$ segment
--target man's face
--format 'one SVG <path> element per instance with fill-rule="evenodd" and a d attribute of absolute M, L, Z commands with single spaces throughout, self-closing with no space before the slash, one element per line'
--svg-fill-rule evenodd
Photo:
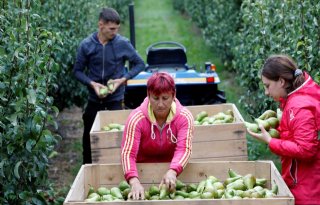
<path fill-rule="evenodd" d="M 113 22 L 105 22 L 101 20 L 100 20 L 98 24 L 99 28 L 99 32 L 105 37 L 108 39 L 106 40 L 110 40 L 114 38 L 118 32 L 119 28 L 120 28 L 120 24 L 117 24 Z"/>

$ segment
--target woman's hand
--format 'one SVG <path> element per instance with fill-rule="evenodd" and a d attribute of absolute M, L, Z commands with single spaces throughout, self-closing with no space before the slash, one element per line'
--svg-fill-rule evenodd
<path fill-rule="evenodd" d="M 163 183 L 164 184 L 168 187 L 170 192 L 173 192 L 175 190 L 176 184 L 176 178 L 177 174 L 175 170 L 169 169 L 163 177 L 159 186 L 160 187 L 161 187 Z"/>
<path fill-rule="evenodd" d="M 264 125 L 259 124 L 259 127 L 261 131 L 261 133 L 257 133 L 250 131 L 247 127 L 247 132 L 252 136 L 257 139 L 266 143 L 267 144 L 269 144 L 272 138 L 268 132 L 267 132 L 263 126 Z"/>
<path fill-rule="evenodd" d="M 128 198 L 130 198 L 134 200 L 139 200 L 139 199 L 143 200 L 145 199 L 144 190 L 144 189 L 140 182 L 138 178 L 134 177 L 129 180 L 129 184 L 131 185 L 131 191 L 128 195 Z"/>

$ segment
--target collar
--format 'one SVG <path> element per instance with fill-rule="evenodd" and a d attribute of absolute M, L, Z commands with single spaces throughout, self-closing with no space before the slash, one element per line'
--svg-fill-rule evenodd
<path fill-rule="evenodd" d="M 169 115 L 167 116 L 166 123 L 167 123 L 171 122 L 176 113 L 176 103 L 174 100 L 171 105 L 170 112 L 169 110 Z M 156 123 L 156 118 L 151 107 L 151 105 L 149 101 L 148 104 L 148 113 L 150 120 L 152 123 Z"/>

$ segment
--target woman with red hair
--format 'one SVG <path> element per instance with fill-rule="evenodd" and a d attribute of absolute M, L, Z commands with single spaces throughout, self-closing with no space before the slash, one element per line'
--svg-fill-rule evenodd
<path fill-rule="evenodd" d="M 183 170 L 186 165 L 191 154 L 193 130 L 194 130 L 194 120 L 192 114 L 184 107 L 180 103 L 175 96 L 176 93 L 174 79 L 167 73 L 159 73 L 154 74 L 148 79 L 147 86 L 147 96 L 143 102 L 139 107 L 132 111 L 127 120 L 124 131 L 121 147 L 121 159 L 124 172 L 124 176 L 131 186 L 131 191 L 129 195 L 132 199 L 144 199 L 144 189 L 139 180 L 136 164 L 136 162 L 171 162 L 159 185 L 164 184 L 171 190 L 175 189 L 176 178 Z"/>

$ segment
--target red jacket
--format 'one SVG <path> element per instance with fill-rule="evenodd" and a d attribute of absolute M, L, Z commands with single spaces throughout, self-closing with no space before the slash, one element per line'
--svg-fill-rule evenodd
<path fill-rule="evenodd" d="M 139 107 L 132 111 L 127 120 L 123 135 L 121 147 L 121 160 L 124 172 L 125 179 L 128 180 L 133 177 L 138 177 L 136 162 L 171 162 L 169 168 L 175 170 L 179 176 L 185 166 L 186 165 L 191 154 L 192 144 L 192 138 L 194 127 L 194 122 L 192 114 L 175 99 L 173 104 L 167 121 L 161 130 L 156 122 L 150 107 L 148 98 L 147 97 Z"/>
<path fill-rule="evenodd" d="M 295 204 L 320 204 L 320 142 L 318 138 L 320 137 L 320 86 L 313 81 L 310 76 L 305 73 L 306 82 L 294 91 L 290 93 L 286 99 L 281 99 L 281 107 L 283 110 L 282 118 L 278 129 L 280 132 L 280 139 L 273 138 L 269 144 L 270 150 L 281 157 L 282 167 L 282 176 L 295 198 Z"/>

